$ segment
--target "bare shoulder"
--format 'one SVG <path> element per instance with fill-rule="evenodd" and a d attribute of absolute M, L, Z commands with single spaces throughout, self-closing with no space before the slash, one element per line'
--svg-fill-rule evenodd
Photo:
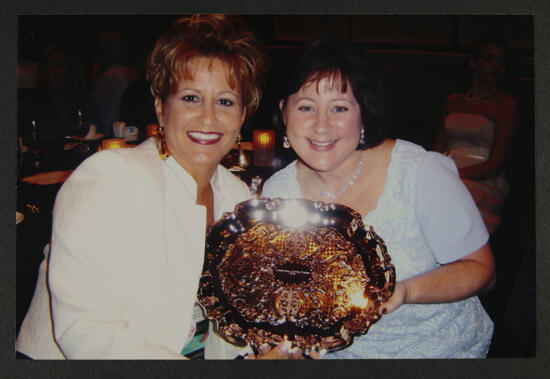
<path fill-rule="evenodd" d="M 447 97 L 446 102 L 450 102 L 450 103 L 454 102 L 461 101 L 464 99 L 464 94 L 462 93 L 454 93 L 452 94 L 451 94 Z"/>
<path fill-rule="evenodd" d="M 517 106 L 517 101 L 511 96 L 505 92 L 500 91 L 502 92 L 497 93 L 496 98 L 497 101 L 508 108 L 516 108 Z"/>
<path fill-rule="evenodd" d="M 464 94 L 460 93 L 453 93 L 446 98 L 444 105 L 445 110 L 449 112 L 456 111 L 454 110 L 458 109 L 462 108 L 464 101 Z"/>

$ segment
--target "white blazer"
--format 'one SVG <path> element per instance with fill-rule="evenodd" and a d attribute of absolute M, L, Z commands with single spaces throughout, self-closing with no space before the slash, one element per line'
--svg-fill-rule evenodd
<path fill-rule="evenodd" d="M 102 151 L 85 160 L 69 177 L 58 193 L 54 208 L 50 258 L 44 258 L 33 299 L 16 341 L 17 350 L 35 359 L 151 359 L 182 358 L 180 352 L 189 340 L 193 324 L 192 313 L 203 263 L 205 241 L 206 207 L 196 205 L 196 182 L 172 157 L 164 161 L 159 158 L 154 141 L 150 139 L 135 148 Z M 249 198 L 248 186 L 222 166 L 218 167 L 211 181 L 214 194 L 214 215 L 216 219 L 234 209 L 235 204 Z"/>

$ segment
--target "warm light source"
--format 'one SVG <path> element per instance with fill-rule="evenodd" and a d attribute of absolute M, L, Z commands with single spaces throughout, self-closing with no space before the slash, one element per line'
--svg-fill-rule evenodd
<path fill-rule="evenodd" d="M 126 146 L 125 140 L 122 138 L 116 138 L 112 139 L 106 139 L 102 141 L 102 150 L 112 149 L 121 148 L 125 148 Z"/>
<path fill-rule="evenodd" d="M 253 135 L 254 165 L 259 166 L 272 166 L 272 162 L 274 157 L 275 147 L 275 130 L 254 130 Z"/>
<path fill-rule="evenodd" d="M 275 132 L 272 130 L 253 130 L 253 141 L 254 149 L 259 148 L 263 148 L 267 149 L 270 148 L 274 148 L 275 136 Z"/>

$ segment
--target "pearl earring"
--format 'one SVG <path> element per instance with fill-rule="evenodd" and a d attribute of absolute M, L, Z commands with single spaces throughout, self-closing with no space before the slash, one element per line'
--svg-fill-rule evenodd
<path fill-rule="evenodd" d="M 289 149 L 291 146 L 287 136 L 285 135 L 283 138 L 283 146 L 285 149 Z"/>

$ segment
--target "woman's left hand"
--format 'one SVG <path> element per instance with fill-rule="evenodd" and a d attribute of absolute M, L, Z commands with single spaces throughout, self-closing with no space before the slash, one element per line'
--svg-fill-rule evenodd
<path fill-rule="evenodd" d="M 472 253 L 456 261 L 442 265 L 432 270 L 396 283 L 393 295 L 386 303 L 380 305 L 378 310 L 379 314 L 390 313 L 406 303 L 415 304 L 428 304 L 452 302 L 468 298 L 486 292 L 494 286 L 495 276 L 494 261 L 488 241 L 484 246 Z"/>
<path fill-rule="evenodd" d="M 396 282 L 394 292 L 388 301 L 384 303 L 379 306 L 378 313 L 381 314 L 389 313 L 395 310 L 401 306 L 405 301 L 407 297 L 407 286 L 401 282 Z"/>

